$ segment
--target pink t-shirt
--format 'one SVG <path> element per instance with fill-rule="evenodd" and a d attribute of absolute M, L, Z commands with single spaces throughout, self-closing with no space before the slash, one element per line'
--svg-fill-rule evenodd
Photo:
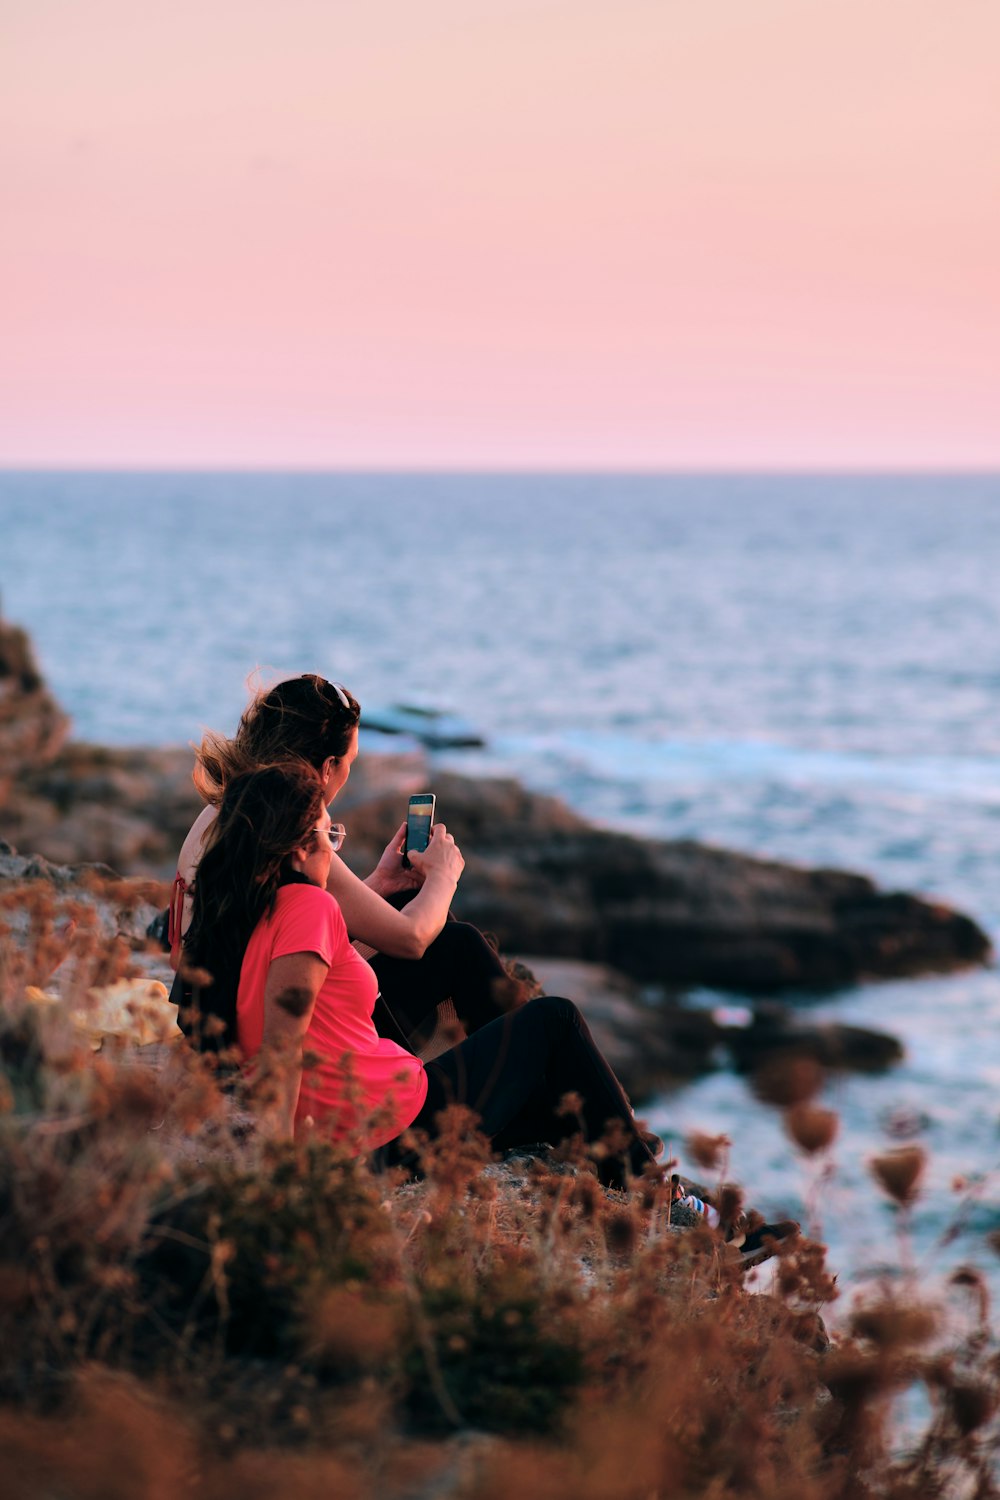
<path fill-rule="evenodd" d="M 320 1056 L 320 1065 L 304 1070 L 295 1124 L 311 1116 L 318 1126 L 338 1140 L 349 1133 L 356 1135 L 360 1150 L 372 1150 L 396 1136 L 412 1122 L 426 1099 L 427 1081 L 422 1062 L 395 1043 L 379 1037 L 371 1018 L 379 987 L 374 972 L 351 945 L 340 908 L 328 892 L 316 886 L 296 883 L 280 887 L 273 916 L 262 918 L 252 934 L 242 964 L 237 1000 L 237 1040 L 248 1059 L 260 1050 L 264 1028 L 264 989 L 271 961 L 298 952 L 314 953 L 330 966 L 317 997 L 304 1048 Z"/>

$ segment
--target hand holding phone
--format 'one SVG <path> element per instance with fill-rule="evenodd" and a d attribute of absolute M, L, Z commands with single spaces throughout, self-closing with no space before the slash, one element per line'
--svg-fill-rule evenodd
<path fill-rule="evenodd" d="M 422 852 L 412 851 L 411 865 L 421 876 L 424 889 L 429 881 L 440 887 L 442 881 L 450 884 L 452 892 L 457 885 L 464 868 L 464 859 L 452 835 L 448 832 L 444 823 L 438 821 L 433 827 L 427 848 Z"/>
<path fill-rule="evenodd" d="M 407 856 L 410 851 L 423 853 L 430 842 L 436 799 L 433 793 L 413 795 L 409 800 L 403 851 L 403 862 L 408 868 L 409 864 Z"/>

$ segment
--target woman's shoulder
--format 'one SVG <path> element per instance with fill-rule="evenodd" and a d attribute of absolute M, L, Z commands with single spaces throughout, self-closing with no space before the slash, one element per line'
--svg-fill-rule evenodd
<path fill-rule="evenodd" d="M 349 942 L 343 917 L 338 905 L 325 889 L 307 882 L 290 882 L 279 887 L 273 913 L 266 921 L 273 942 L 296 947 L 314 948 L 327 956 Z"/>
<path fill-rule="evenodd" d="M 275 906 L 275 918 L 293 916 L 331 923 L 335 926 L 343 926 L 343 917 L 339 906 L 334 897 L 324 888 L 307 881 L 294 880 L 279 886 Z"/>

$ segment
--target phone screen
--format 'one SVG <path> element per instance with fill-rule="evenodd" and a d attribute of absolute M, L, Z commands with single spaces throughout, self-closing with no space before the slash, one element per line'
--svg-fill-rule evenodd
<path fill-rule="evenodd" d="M 430 840 L 434 812 L 435 798 L 433 794 L 423 794 L 409 798 L 406 838 L 405 848 L 407 852 L 414 851 L 421 852 L 426 849 Z"/>

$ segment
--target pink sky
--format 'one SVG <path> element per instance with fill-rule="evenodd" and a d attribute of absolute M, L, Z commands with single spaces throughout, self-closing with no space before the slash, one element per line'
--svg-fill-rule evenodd
<path fill-rule="evenodd" d="M 997 467 L 1000 459 L 1000 5 L 984 0 L 516 0 L 175 0 L 157 7 L 130 0 L 5 0 L 0 30 L 0 464 L 351 467 Z"/>

